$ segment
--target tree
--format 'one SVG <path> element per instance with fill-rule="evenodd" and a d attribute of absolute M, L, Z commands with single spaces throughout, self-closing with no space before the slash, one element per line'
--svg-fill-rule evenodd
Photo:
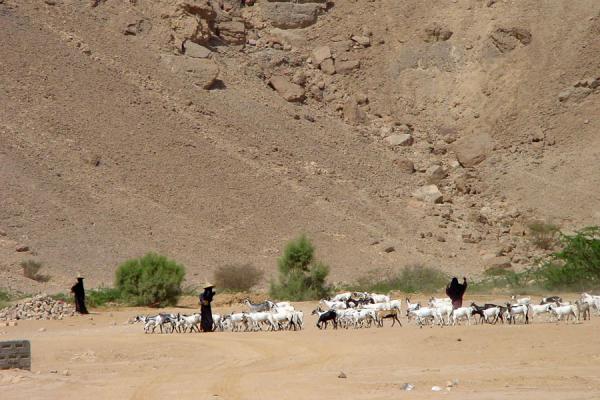
<path fill-rule="evenodd" d="M 175 305 L 182 291 L 181 286 L 185 276 L 185 270 L 184 266 L 155 253 L 149 253 L 140 258 L 128 260 L 119 267 L 116 272 L 115 284 L 123 297 L 126 301 L 135 305 L 158 306 Z"/>
<path fill-rule="evenodd" d="M 329 293 L 331 289 L 325 282 L 329 272 L 329 267 L 322 263 L 314 260 L 314 247 L 308 238 L 304 234 L 298 238 L 288 243 L 285 248 L 282 256 L 278 260 L 279 278 L 278 283 L 271 282 L 270 295 L 279 299 L 297 300 L 296 301 L 315 299 L 326 297 Z"/>

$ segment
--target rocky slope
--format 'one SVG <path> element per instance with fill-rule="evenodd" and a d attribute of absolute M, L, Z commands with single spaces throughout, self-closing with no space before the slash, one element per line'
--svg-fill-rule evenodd
<path fill-rule="evenodd" d="M 347 281 L 374 269 L 395 268 L 415 262 L 436 265 L 457 274 L 475 274 L 492 265 L 521 268 L 541 253 L 523 235 L 530 220 L 550 220 L 568 229 L 599 223 L 600 175 L 595 173 L 600 147 L 596 114 L 600 100 L 600 6 L 592 1 L 566 2 L 454 0 L 445 2 L 408 0 L 312 2 L 175 0 L 146 1 L 0 0 L 0 23 L 3 27 L 0 64 L 0 230 L 0 274 L 7 286 L 24 290 L 59 289 L 78 271 L 86 272 L 92 284 L 108 283 L 118 262 L 154 249 L 185 263 L 191 283 L 210 278 L 213 267 L 230 262 L 253 262 L 272 274 L 276 257 L 287 240 L 304 231 L 315 240 L 321 258 L 331 264 L 333 279 Z M 53 279 L 44 285 L 21 278 L 18 262 L 30 258 L 42 260 Z M 15 252 L 18 245 L 28 245 L 29 251 Z"/>

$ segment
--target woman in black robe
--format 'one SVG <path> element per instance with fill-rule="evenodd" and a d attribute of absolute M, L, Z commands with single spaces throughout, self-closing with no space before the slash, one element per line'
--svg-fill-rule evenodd
<path fill-rule="evenodd" d="M 446 294 L 452 301 L 453 310 L 462 307 L 463 296 L 467 288 L 467 282 L 466 277 L 463 277 L 463 284 L 459 283 L 457 278 L 453 277 L 451 281 L 446 288 Z"/>
<path fill-rule="evenodd" d="M 83 281 L 84 278 L 80 274 L 77 278 L 77 283 L 72 287 L 70 292 L 74 294 L 76 312 L 83 314 L 87 314 L 89 313 L 86 307 L 85 302 L 85 291 Z"/>
<path fill-rule="evenodd" d="M 203 293 L 200 294 L 201 316 L 201 327 L 203 332 L 213 332 L 214 324 L 212 316 L 211 303 L 215 294 L 213 290 L 214 285 L 206 282 Z"/>

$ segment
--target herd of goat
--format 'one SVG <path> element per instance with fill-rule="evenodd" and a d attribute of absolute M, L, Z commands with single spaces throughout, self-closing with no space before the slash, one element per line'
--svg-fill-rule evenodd
<path fill-rule="evenodd" d="M 531 298 L 512 296 L 512 303 L 478 305 L 474 303 L 454 309 L 449 298 L 431 298 L 427 304 L 413 303 L 409 298 L 405 299 L 406 309 L 404 314 L 401 313 L 402 301 L 390 299 L 387 295 L 357 292 L 347 292 L 320 301 L 318 308 L 312 311 L 312 315 L 317 315 L 317 328 L 326 329 L 331 324 L 333 328 L 360 328 L 383 327 L 385 319 L 391 320 L 391 325 L 402 326 L 400 318 L 403 314 L 409 321 L 414 320 L 419 327 L 428 324 L 441 326 L 448 325 L 458 325 L 462 322 L 495 324 L 499 322 L 512 324 L 520 322 L 525 324 L 543 314 L 548 314 L 548 321 L 553 321 L 590 319 L 592 309 L 600 315 L 600 297 L 584 293 L 574 302 L 565 302 L 558 296 L 542 298 L 540 304 L 533 304 Z M 256 304 L 247 299 L 243 303 L 249 311 L 226 314 L 213 314 L 214 330 L 240 332 L 269 330 L 273 331 L 286 330 L 302 330 L 304 323 L 304 312 L 295 309 L 289 302 L 277 302 L 267 301 Z M 200 332 L 201 315 L 197 313 L 189 315 L 163 313 L 153 316 L 136 316 L 135 321 L 143 324 L 145 333 L 171 333 Z"/>

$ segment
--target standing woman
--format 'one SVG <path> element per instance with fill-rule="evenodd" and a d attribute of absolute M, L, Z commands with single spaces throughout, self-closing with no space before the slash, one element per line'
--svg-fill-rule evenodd
<path fill-rule="evenodd" d="M 453 310 L 462 307 L 462 303 L 464 294 L 467 288 L 467 282 L 466 277 L 463 277 L 463 284 L 459 283 L 457 278 L 453 277 L 450 283 L 446 288 L 446 294 L 452 301 Z"/>
<path fill-rule="evenodd" d="M 73 293 L 75 298 L 75 302 L 76 312 L 83 314 L 87 314 L 89 313 L 86 307 L 85 302 L 85 291 L 83 283 L 83 278 L 80 273 L 77 277 L 77 282 L 71 289 L 71 293 Z"/>
<path fill-rule="evenodd" d="M 213 290 L 214 285 L 207 282 L 204 287 L 204 291 L 199 296 L 201 308 L 201 327 L 203 332 L 212 332 L 213 330 L 214 324 L 212 316 L 211 303 L 215 294 Z"/>

